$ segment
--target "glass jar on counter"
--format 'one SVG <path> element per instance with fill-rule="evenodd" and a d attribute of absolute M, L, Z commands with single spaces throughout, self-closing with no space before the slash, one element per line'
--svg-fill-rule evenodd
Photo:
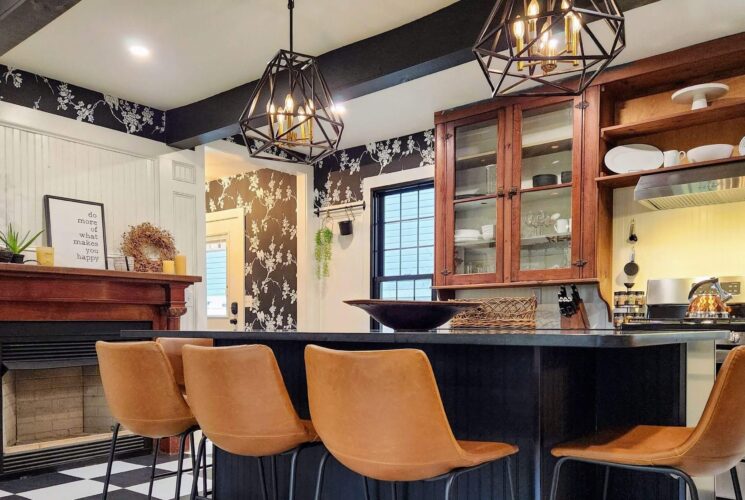
<path fill-rule="evenodd" d="M 645 292 L 641 291 L 636 291 L 638 292 L 634 292 L 634 303 L 637 307 L 641 307 L 645 306 L 646 302 Z"/>
<path fill-rule="evenodd" d="M 629 294 L 625 291 L 618 291 L 614 293 L 614 305 L 615 307 L 619 307 L 627 305 L 628 295 Z"/>

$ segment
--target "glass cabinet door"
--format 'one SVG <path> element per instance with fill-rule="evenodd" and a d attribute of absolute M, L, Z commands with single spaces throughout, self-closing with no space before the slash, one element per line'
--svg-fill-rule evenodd
<path fill-rule="evenodd" d="M 549 278 L 571 277 L 574 246 L 572 237 L 574 224 L 573 203 L 579 179 L 575 179 L 574 156 L 576 145 L 573 140 L 575 136 L 574 101 L 570 100 L 547 106 L 522 110 L 518 137 L 514 144 L 519 147 L 513 177 L 520 185 L 514 187 L 513 195 L 517 196 L 517 204 L 512 207 L 520 216 L 513 221 L 520 227 L 512 229 L 520 238 L 513 238 L 513 270 L 519 279 L 532 271 L 540 271 L 540 276 Z"/>
<path fill-rule="evenodd" d="M 502 205 L 497 195 L 499 183 L 498 161 L 500 140 L 499 119 L 483 119 L 454 125 L 450 129 L 452 140 L 449 155 L 449 171 L 453 188 L 449 191 L 450 221 L 447 227 L 451 247 L 448 252 L 450 263 L 446 272 L 450 277 L 449 282 L 491 282 L 496 280 L 498 257 L 498 217 L 501 217 Z"/>

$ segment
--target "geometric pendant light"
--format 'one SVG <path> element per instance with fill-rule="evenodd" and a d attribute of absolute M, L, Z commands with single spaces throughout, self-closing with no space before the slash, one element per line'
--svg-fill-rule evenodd
<path fill-rule="evenodd" d="M 580 95 L 625 47 L 625 19 L 615 0 L 497 0 L 473 48 L 475 54 L 492 90 L 492 96 L 537 96 Z"/>
<path fill-rule="evenodd" d="M 250 156 L 258 158 L 297 163 L 312 164 L 337 151 L 344 126 L 339 109 L 335 106 L 327 85 L 314 57 L 298 53 L 293 51 L 293 18 L 294 0 L 289 0 L 288 5 L 290 16 L 290 50 L 281 49 L 269 63 L 258 84 L 254 89 L 239 121 Z"/>

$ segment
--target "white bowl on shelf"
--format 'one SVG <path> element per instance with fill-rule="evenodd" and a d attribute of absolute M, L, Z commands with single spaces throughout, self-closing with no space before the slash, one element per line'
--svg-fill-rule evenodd
<path fill-rule="evenodd" d="M 726 144 L 712 144 L 691 149 L 686 154 L 689 162 L 696 163 L 728 158 L 730 157 L 734 148 L 732 145 Z"/>
<path fill-rule="evenodd" d="M 743 137 L 740 142 L 739 145 L 738 150 L 739 148 L 739 153 L 741 156 L 745 156 L 745 137 Z"/>

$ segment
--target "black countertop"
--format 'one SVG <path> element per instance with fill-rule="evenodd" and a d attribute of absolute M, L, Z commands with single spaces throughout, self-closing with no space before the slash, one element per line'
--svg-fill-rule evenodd
<path fill-rule="evenodd" d="M 126 338 L 161 337 L 184 337 L 211 338 L 225 340 L 258 341 L 343 342 L 351 342 L 404 345 L 409 344 L 457 344 L 550 347 L 618 348 L 640 347 L 678 344 L 696 341 L 711 341 L 728 339 L 730 333 L 726 330 L 665 330 L 638 332 L 622 332 L 606 329 L 578 330 L 541 329 L 533 330 L 503 329 L 450 329 L 421 332 L 397 332 L 393 333 L 374 331 L 325 332 L 270 332 L 257 330 L 245 332 L 219 331 L 123 331 L 122 336 Z"/>

